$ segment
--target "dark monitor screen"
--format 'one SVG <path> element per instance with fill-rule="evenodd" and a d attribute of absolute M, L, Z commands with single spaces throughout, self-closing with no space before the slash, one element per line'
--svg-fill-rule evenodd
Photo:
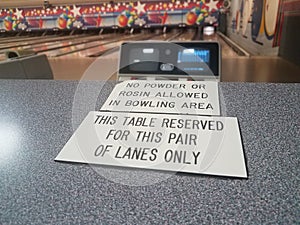
<path fill-rule="evenodd" d="M 130 42 L 126 43 L 123 43 L 121 47 L 119 73 L 123 75 L 129 74 L 142 75 L 148 74 L 155 75 L 195 75 L 216 76 L 220 76 L 220 53 L 219 44 L 215 42 L 141 42 Z"/>

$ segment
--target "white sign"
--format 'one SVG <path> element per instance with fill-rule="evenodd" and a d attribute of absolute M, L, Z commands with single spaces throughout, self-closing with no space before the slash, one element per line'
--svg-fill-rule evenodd
<path fill-rule="evenodd" d="M 203 82 L 195 81 L 149 81 L 134 80 L 130 81 L 127 81 L 117 84 L 101 109 L 107 111 L 132 112 L 147 112 L 164 113 L 183 114 L 206 115 L 220 115 L 218 88 L 218 83 L 214 81 L 207 81 Z"/>
<path fill-rule="evenodd" d="M 173 171 L 214 175 L 239 177 L 246 178 L 247 174 L 238 123 L 236 118 L 214 117 L 183 115 L 170 115 L 131 113 L 108 112 L 90 112 L 76 131 L 58 155 L 55 160 L 60 161 L 75 162 L 117 166 Z"/>

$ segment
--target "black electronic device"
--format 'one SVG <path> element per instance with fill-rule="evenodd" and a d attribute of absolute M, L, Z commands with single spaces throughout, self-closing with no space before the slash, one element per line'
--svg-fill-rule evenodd
<path fill-rule="evenodd" d="M 201 41 L 181 42 L 152 42 L 144 41 L 142 42 L 126 42 L 121 45 L 119 68 L 118 74 L 120 78 L 135 78 L 152 77 L 157 78 L 161 77 L 168 78 L 191 78 L 197 80 L 220 79 L 221 68 L 220 45 L 216 42 L 205 42 Z"/>

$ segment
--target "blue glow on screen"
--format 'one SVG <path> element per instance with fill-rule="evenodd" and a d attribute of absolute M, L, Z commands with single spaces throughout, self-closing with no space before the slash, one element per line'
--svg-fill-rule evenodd
<path fill-rule="evenodd" d="M 178 52 L 178 58 L 177 62 L 180 63 L 196 63 L 203 62 L 208 64 L 209 62 L 210 56 L 210 52 L 209 50 L 189 49 L 185 49 L 182 51 Z"/>

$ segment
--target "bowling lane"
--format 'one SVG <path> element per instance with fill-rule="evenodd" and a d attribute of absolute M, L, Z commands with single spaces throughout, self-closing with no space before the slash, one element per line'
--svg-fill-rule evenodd
<path fill-rule="evenodd" d="M 185 32 L 178 30 L 174 30 L 172 31 L 167 33 L 154 35 L 152 34 L 148 35 L 144 34 L 141 39 L 140 37 L 132 39 L 131 41 L 144 40 L 165 41 L 173 41 L 171 40 L 178 41 L 184 41 L 191 40 L 194 35 L 194 31 Z M 98 46 L 94 48 L 90 48 L 85 50 L 79 51 L 81 50 L 76 50 L 74 53 L 70 52 L 69 56 L 90 57 L 98 57 L 104 54 L 107 56 L 108 52 L 113 53 L 112 49 L 117 49 L 121 44 L 124 40 L 120 40 L 119 42 L 111 43 L 107 45 Z M 65 55 L 67 54 L 62 54 Z"/>
<path fill-rule="evenodd" d="M 123 41 L 146 40 L 152 40 L 183 41 L 187 41 L 192 39 L 194 35 L 195 31 L 190 29 L 185 31 L 179 30 L 171 30 L 170 32 L 163 34 L 158 35 L 158 31 L 156 35 L 150 34 L 137 34 L 129 36 L 125 36 L 120 39 L 120 34 L 92 35 L 93 36 L 83 35 L 79 35 L 59 37 L 38 37 L 42 41 L 37 41 L 37 43 L 32 40 L 30 41 L 31 45 L 27 45 L 22 47 L 14 48 L 9 48 L 9 50 L 25 51 L 29 50 L 35 53 L 43 53 L 51 57 L 69 56 L 72 57 L 97 57 L 110 50 L 120 45 Z M 4 51 L 0 51 L 3 53 Z"/>
<path fill-rule="evenodd" d="M 146 38 L 144 38 L 148 40 L 159 41 L 187 41 L 192 40 L 192 39 L 194 35 L 194 30 L 189 30 L 185 32 L 181 30 L 171 30 L 173 31 L 159 35 L 152 36 L 151 39 Z M 94 54 L 89 54 L 85 56 L 93 57 L 97 57 L 101 55 L 102 54 L 96 53 Z M 119 47 L 122 42 L 123 41 L 121 41 L 120 43 L 115 43 L 117 44 L 111 47 L 114 48 Z M 106 57 L 108 57 L 106 53 Z"/>
<path fill-rule="evenodd" d="M 153 34 L 143 35 L 142 38 L 135 39 L 129 40 L 132 41 L 137 41 L 146 40 L 150 41 L 151 40 L 156 41 L 160 41 L 171 40 L 173 37 L 178 35 L 179 34 L 170 33 L 166 33 L 164 34 L 160 34 L 162 35 L 157 34 Z M 92 57 L 98 57 L 102 55 L 107 52 L 108 52 L 113 49 L 118 50 L 117 47 L 119 47 L 122 43 L 124 41 L 120 41 L 115 43 L 110 46 L 106 46 L 104 47 L 108 50 L 100 51 L 100 53 L 97 49 L 93 49 L 92 51 L 85 55 L 85 56 Z"/>
<path fill-rule="evenodd" d="M 96 56 L 94 57 L 101 55 L 110 50 L 111 50 L 119 45 L 124 41 L 141 40 L 149 39 L 154 35 L 152 34 L 136 34 L 134 35 L 118 36 L 118 35 L 113 39 L 110 40 L 112 41 L 105 42 L 101 42 L 88 44 L 80 46 L 75 46 L 77 47 L 73 49 L 68 48 L 62 49 L 54 54 L 50 56 L 54 57 L 58 57 L 65 56 L 72 57 L 76 56 L 81 57 Z"/>
<path fill-rule="evenodd" d="M 29 54 L 47 52 L 47 51 L 56 50 L 64 47 L 76 45 L 85 43 L 89 43 L 93 41 L 96 41 L 103 40 L 111 38 L 112 37 L 108 34 L 102 35 L 91 35 L 83 34 L 81 35 L 65 36 L 58 38 L 60 39 L 55 38 L 54 40 L 52 39 L 44 38 L 44 36 L 39 37 L 40 41 L 32 42 L 34 44 L 23 46 L 25 47 L 9 48 L 0 51 L 0 60 L 4 60 L 6 59 L 5 52 L 12 50 L 21 52 L 24 54 Z"/>
<path fill-rule="evenodd" d="M 53 43 L 45 43 L 40 45 L 34 46 L 32 46 L 32 49 L 37 53 L 50 52 L 48 51 L 56 50 L 62 48 L 75 46 L 93 42 L 97 41 L 101 41 L 105 40 L 109 38 L 109 35 L 105 34 L 107 35 L 98 35 L 84 36 L 76 38 L 70 40 L 57 41 Z"/>
<path fill-rule="evenodd" d="M 13 36 L 15 37 L 4 37 L 6 38 L 2 37 L 0 39 L 0 44 L 5 44 L 15 42 L 13 43 L 20 42 L 35 40 L 39 40 L 42 38 L 40 37 L 21 36 L 17 36 L 19 37 Z M 57 37 L 57 35 L 52 35 L 52 36 L 53 37 Z M 44 37 L 51 37 L 51 36 L 43 36 Z"/>
<path fill-rule="evenodd" d="M 174 31 L 162 34 L 153 36 L 152 35 L 151 39 L 147 39 L 150 41 L 150 40 L 157 41 L 170 41 L 182 34 L 182 32 L 181 31 L 173 32 Z M 112 59 L 117 60 L 119 56 L 119 51 L 118 53 L 119 48 L 118 48 L 122 42 L 121 42 L 117 44 L 119 45 L 111 45 L 112 49 L 108 50 L 106 50 L 105 54 L 101 55 L 101 59 Z M 89 55 L 90 57 L 88 58 L 91 58 L 96 57 L 97 53 L 93 56 Z M 132 41 L 134 41 L 133 39 Z M 98 54 L 99 56 L 99 53 Z"/>
<path fill-rule="evenodd" d="M 117 49 L 121 44 L 124 40 L 121 40 L 123 41 L 113 43 L 109 45 L 103 46 L 105 49 L 99 51 L 98 49 L 91 49 L 86 52 L 81 52 L 82 56 L 94 57 L 98 57 L 102 55 L 105 53 L 109 52 L 114 49 L 117 51 L 119 49 Z M 128 41 L 135 41 L 148 40 L 161 41 L 165 40 L 172 39 L 172 37 L 176 35 L 177 37 L 177 34 L 171 33 L 165 33 L 165 34 L 158 35 L 160 34 L 145 34 L 141 37 L 130 40 Z"/>
<path fill-rule="evenodd" d="M 89 57 L 98 57 L 106 53 L 106 54 L 112 50 L 115 49 L 120 46 L 123 41 L 125 41 L 124 38 L 123 40 L 105 45 L 98 46 L 94 48 L 90 48 L 81 50 L 79 49 L 70 53 L 69 56 Z M 182 34 L 182 32 L 168 32 L 170 33 L 160 34 L 162 35 L 156 34 L 158 35 L 152 34 L 142 34 L 138 36 L 132 38 L 131 37 L 129 41 L 148 40 L 153 40 L 157 41 L 164 40 L 171 40 L 178 36 Z"/>
<path fill-rule="evenodd" d="M 196 31 L 193 29 L 190 29 L 186 30 L 177 37 L 174 39 L 171 40 L 173 41 L 189 41 L 193 40 L 193 38 L 195 34 Z"/>
<path fill-rule="evenodd" d="M 0 44 L 0 50 L 11 50 L 22 49 L 23 47 L 30 46 L 31 49 L 34 45 L 49 43 L 66 40 L 74 39 L 88 36 L 85 34 L 81 34 L 83 35 L 65 36 L 56 37 L 58 36 L 49 37 L 46 37 L 46 39 L 43 35 L 41 38 L 40 36 L 38 40 L 27 40 L 25 39 L 21 42 L 23 43 L 15 43 L 13 39 L 12 39 L 10 43 L 8 43 Z"/>
<path fill-rule="evenodd" d="M 152 38 L 150 39 L 152 40 L 159 41 L 163 41 L 172 40 L 172 38 L 177 36 L 178 34 L 179 33 L 170 32 L 169 33 L 165 33 L 157 36 L 155 36 Z"/>
<path fill-rule="evenodd" d="M 130 39 L 134 37 L 138 37 L 138 36 L 142 37 L 142 34 L 129 35 L 119 34 L 108 34 L 107 38 L 103 40 L 99 41 L 89 42 L 74 46 L 67 46 L 67 47 L 48 52 L 48 56 L 53 57 L 58 57 L 68 55 L 79 56 L 81 55 L 76 55 L 75 53 L 89 49 L 98 48 L 103 49 L 102 47 L 105 45 L 120 41 L 121 39 L 122 41 L 125 40 Z"/>
<path fill-rule="evenodd" d="M 231 48 L 217 33 L 215 33 L 211 35 L 204 35 L 203 38 L 204 41 L 218 41 L 221 46 L 222 58 L 231 57 L 240 57 L 238 53 Z"/>
<path fill-rule="evenodd" d="M 104 40 L 110 37 L 107 34 L 105 35 L 100 35 L 102 36 L 96 35 L 89 36 L 85 35 L 81 35 L 77 36 L 71 38 L 69 37 L 60 41 L 49 42 L 47 41 L 43 43 L 39 44 L 40 43 L 36 44 L 28 45 L 24 47 L 16 48 L 12 48 L 8 50 L 26 51 L 30 51 L 33 53 L 39 53 L 60 49 L 60 48 L 72 46 L 90 42 L 95 41 Z"/>

